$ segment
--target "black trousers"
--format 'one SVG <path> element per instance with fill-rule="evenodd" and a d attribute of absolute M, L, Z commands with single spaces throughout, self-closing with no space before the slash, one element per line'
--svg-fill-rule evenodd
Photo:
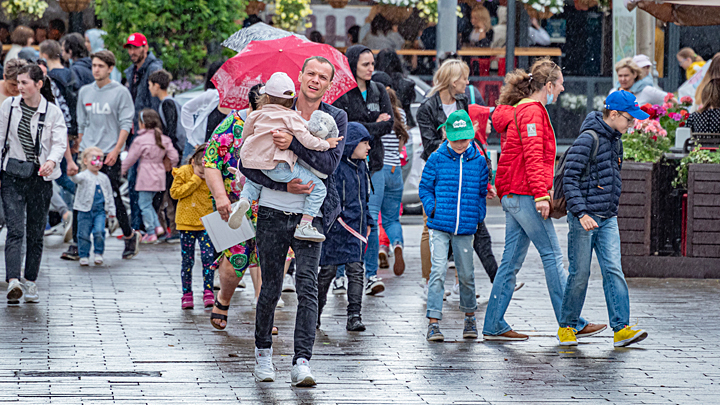
<path fill-rule="evenodd" d="M 474 236 L 473 247 L 483 266 L 492 284 L 493 283 L 498 269 L 498 265 L 496 260 L 492 251 L 492 243 L 490 235 L 484 223 L 485 222 L 480 223 Z"/>
<path fill-rule="evenodd" d="M 345 263 L 345 274 L 348 279 L 347 296 L 348 301 L 347 314 L 348 316 L 361 314 L 363 288 L 364 266 L 362 262 Z M 327 295 L 331 284 L 336 274 L 338 265 L 331 265 L 327 266 L 321 266 L 318 277 L 318 318 L 320 317 L 327 300 Z"/>
<path fill-rule="evenodd" d="M 33 282 L 37 279 L 42 256 L 44 231 L 53 190 L 51 181 L 45 181 L 43 177 L 33 175 L 27 179 L 19 178 L 3 172 L 0 192 L 6 219 L 7 235 L 5 249 L 6 281 L 15 278 L 20 278 L 22 259 L 21 255 L 23 238 L 26 238 L 25 279 Z"/>
<path fill-rule="evenodd" d="M 116 208 L 116 217 L 124 236 L 128 237 L 132 235 L 132 229 L 128 215 L 122 200 L 120 189 L 121 175 L 121 161 L 119 157 L 118 158 L 113 166 L 103 165 L 100 171 L 109 177 L 114 197 L 114 200 Z M 73 209 L 73 217 L 72 230 L 74 243 L 77 244 L 77 222 L 78 212 Z"/>

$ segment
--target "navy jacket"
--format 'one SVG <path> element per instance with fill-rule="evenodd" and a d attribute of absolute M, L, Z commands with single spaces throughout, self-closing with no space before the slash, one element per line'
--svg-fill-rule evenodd
<path fill-rule="evenodd" d="M 337 147 L 323 152 L 306 149 L 298 140 L 294 138 L 289 149 L 309 165 L 320 172 L 329 175 L 327 179 L 323 180 L 327 189 L 327 195 L 321 208 L 324 229 L 327 231 L 340 213 L 341 209 L 339 202 L 339 198 L 332 175 L 338 166 L 342 156 L 346 139 L 344 138 L 339 142 Z M 287 183 L 276 183 L 259 170 L 244 168 L 239 160 L 239 168 L 246 177 L 262 186 L 287 193 Z M 339 132 L 338 137 L 346 137 L 348 123 L 346 112 L 321 101 L 319 110 L 330 114 L 335 121 Z"/>
<path fill-rule="evenodd" d="M 374 222 L 368 210 L 369 188 L 369 173 L 365 160 L 351 159 L 352 154 L 359 143 L 363 141 L 369 141 L 373 138 L 361 124 L 352 122 L 348 124 L 347 137 L 341 161 L 333 176 L 336 189 L 340 199 L 341 212 L 339 217 L 350 227 L 363 236 L 367 237 L 367 227 Z M 320 265 L 337 265 L 358 262 L 363 262 L 363 258 L 366 244 L 352 234 L 341 225 L 339 221 L 334 221 L 331 227 L 325 234 L 326 240 L 323 244 Z"/>
<path fill-rule="evenodd" d="M 90 57 L 86 57 L 75 61 L 71 64 L 70 69 L 74 72 L 78 79 L 79 87 L 89 84 L 91 84 L 95 82 L 94 76 L 92 74 L 92 62 Z"/>
<path fill-rule="evenodd" d="M 603 120 L 602 112 L 590 112 L 584 121 L 581 127 L 582 132 L 572 145 L 566 158 L 563 185 L 563 190 L 566 198 L 567 210 L 577 217 L 587 214 L 591 214 L 604 218 L 609 218 L 617 216 L 622 185 L 621 174 L 623 151 L 621 133 L 609 127 Z M 599 141 L 595 163 L 590 166 L 588 171 L 588 164 L 593 147 L 594 139 L 590 133 L 583 132 L 589 129 L 594 130 L 598 135 Z"/>
<path fill-rule="evenodd" d="M 158 112 L 160 101 L 157 97 L 152 97 L 149 91 L 148 84 L 149 75 L 154 72 L 163 68 L 163 62 L 155 57 L 153 53 L 149 52 L 143 65 L 138 70 L 134 64 L 126 69 L 124 73 L 127 80 L 127 84 L 133 98 L 135 104 L 134 133 L 139 130 L 138 123 L 139 112 L 146 108 L 150 108 Z M 134 77 L 137 73 L 138 77 L 138 81 L 134 83 Z"/>
<path fill-rule="evenodd" d="M 473 141 L 462 155 L 458 155 L 449 145 L 446 141 L 430 156 L 424 169 L 419 187 L 419 194 L 425 211 L 428 216 L 427 224 L 428 228 L 458 235 L 470 235 L 476 232 L 478 224 L 484 221 L 486 213 L 486 203 L 488 176 L 488 169 L 485 157 L 478 149 Z"/>

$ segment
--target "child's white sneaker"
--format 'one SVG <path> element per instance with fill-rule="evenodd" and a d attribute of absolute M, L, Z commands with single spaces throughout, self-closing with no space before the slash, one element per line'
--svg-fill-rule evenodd
<path fill-rule="evenodd" d="M 300 240 L 304 240 L 316 242 L 321 242 L 325 241 L 325 236 L 321 233 L 309 222 L 301 222 L 296 228 L 296 230 L 293 237 Z"/>
<path fill-rule="evenodd" d="M 102 255 L 98 254 L 95 254 L 94 261 L 95 265 L 101 265 L 104 263 Z"/>
<path fill-rule="evenodd" d="M 237 229 L 241 226 L 243 218 L 245 217 L 247 212 L 250 207 L 250 201 L 246 198 L 241 198 L 238 202 L 233 205 L 233 210 L 229 217 L 228 223 L 229 227 L 233 229 Z"/>
<path fill-rule="evenodd" d="M 80 266 L 89 266 L 89 258 L 85 257 L 84 258 L 80 258 L 79 261 Z"/>

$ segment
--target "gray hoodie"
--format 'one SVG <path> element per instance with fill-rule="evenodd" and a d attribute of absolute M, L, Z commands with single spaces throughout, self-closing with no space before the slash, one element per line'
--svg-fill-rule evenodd
<path fill-rule="evenodd" d="M 135 109 L 129 90 L 118 82 L 112 81 L 100 89 L 96 82 L 83 86 L 80 90 L 78 97 L 77 110 L 78 132 L 83 134 L 80 149 L 83 150 L 88 147 L 95 146 L 101 148 L 106 155 L 115 148 L 121 129 L 129 132 L 132 128 Z"/>

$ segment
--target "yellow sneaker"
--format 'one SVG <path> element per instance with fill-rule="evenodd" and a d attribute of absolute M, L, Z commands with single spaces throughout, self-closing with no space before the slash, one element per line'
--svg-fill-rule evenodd
<path fill-rule="evenodd" d="M 576 330 L 571 327 L 560 327 L 557 334 L 560 346 L 574 346 L 579 345 L 576 336 Z"/>
<path fill-rule="evenodd" d="M 632 328 L 634 326 L 626 326 L 622 329 L 614 333 L 614 347 L 623 347 L 627 346 L 631 344 L 637 343 L 643 340 L 648 336 L 647 332 L 640 330 L 634 330 Z"/>

